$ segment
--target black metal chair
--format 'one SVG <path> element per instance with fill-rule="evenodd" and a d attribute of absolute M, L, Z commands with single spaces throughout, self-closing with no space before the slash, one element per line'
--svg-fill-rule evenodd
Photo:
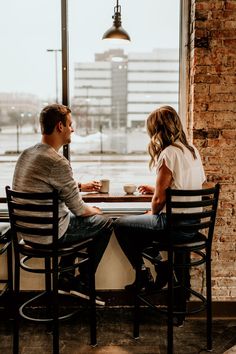
<path fill-rule="evenodd" d="M 167 290 L 162 289 L 156 293 L 167 292 L 167 307 L 156 306 L 150 293 L 148 295 L 137 290 L 135 302 L 134 333 L 135 338 L 139 338 L 140 304 L 142 302 L 156 310 L 166 313 L 168 320 L 167 343 L 167 350 L 168 354 L 173 354 L 173 318 L 176 316 L 182 320 L 186 315 L 199 312 L 206 309 L 207 323 L 207 350 L 212 350 L 212 302 L 211 279 L 211 251 L 219 194 L 219 183 L 215 187 L 201 190 L 174 190 L 170 188 L 166 190 L 166 212 L 167 224 L 166 229 L 162 236 L 149 247 L 142 252 L 142 256 L 155 265 L 157 261 L 155 257 L 159 251 L 167 251 L 168 257 L 168 286 Z M 191 267 L 196 267 L 205 263 L 206 279 L 206 294 L 193 290 L 189 284 L 188 274 Z M 187 301 L 192 294 L 198 300 L 194 305 Z M 136 278 L 140 279 L 140 268 L 138 264 Z M 189 208 L 189 213 L 181 213 L 181 209 L 185 209 Z M 176 293 L 179 297 L 175 303 Z"/>
<path fill-rule="evenodd" d="M 59 312 L 59 300 L 58 289 L 58 274 L 67 271 L 77 268 L 81 262 L 89 262 L 90 267 L 89 276 L 90 282 L 89 286 L 90 298 L 90 337 L 91 345 L 96 345 L 96 317 L 95 294 L 95 277 L 92 256 L 87 253 L 87 247 L 91 244 L 92 238 L 72 245 L 63 245 L 58 242 L 58 193 L 55 191 L 48 193 L 22 193 L 11 190 L 10 187 L 6 187 L 7 199 L 13 244 L 14 252 L 14 293 L 15 303 L 14 320 L 13 349 L 14 353 L 18 353 L 19 349 L 19 322 L 20 316 L 31 321 L 42 322 L 48 322 L 53 324 L 53 353 L 59 353 L 59 320 L 64 320 L 72 317 L 79 309 L 74 310 L 62 315 Z M 43 291 L 21 305 L 19 305 L 20 286 L 20 268 L 26 271 L 45 275 L 45 291 Z M 34 303 L 43 297 L 46 299 L 46 315 L 37 317 L 27 313 L 27 308 L 31 308 Z M 59 257 L 73 255 L 79 258 L 74 266 L 62 269 L 59 265 Z M 35 267 L 29 262 L 32 259 L 44 259 L 44 266 Z M 39 237 L 50 237 L 52 243 L 48 244 L 39 243 Z M 28 236 L 32 239 L 22 242 L 22 238 Z"/>
<path fill-rule="evenodd" d="M 10 227 L 9 223 L 3 222 L 0 221 L 0 255 L 2 255 L 6 253 L 7 261 L 7 276 L 3 278 L 5 279 L 0 279 L 1 288 L 0 291 L 0 297 L 3 297 L 6 293 L 10 294 L 10 295 L 9 299 L 12 295 L 13 285 L 12 260 L 12 247 L 11 238 Z"/>

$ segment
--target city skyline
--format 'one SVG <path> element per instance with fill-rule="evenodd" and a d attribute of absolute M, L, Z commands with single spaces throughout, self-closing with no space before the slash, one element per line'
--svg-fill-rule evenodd
<path fill-rule="evenodd" d="M 0 38 L 1 47 L 4 54 L 1 59 L 0 74 L 0 92 L 21 92 L 35 94 L 42 98 L 55 97 L 55 63 L 53 53 L 49 53 L 46 49 L 60 49 L 60 1 L 56 0 L 42 0 L 38 1 L 22 0 L 19 4 L 18 0 L 10 0 L 1 5 L 1 10 L 4 15 L 0 25 L 0 32 L 6 34 Z M 167 0 L 163 3 L 159 0 L 148 0 L 143 4 L 139 4 L 134 0 L 123 1 L 119 2 L 122 8 L 122 24 L 131 37 L 131 43 L 123 43 L 121 48 L 128 52 L 143 52 L 150 51 L 156 48 L 178 48 L 179 0 Z M 94 53 L 104 52 L 106 50 L 114 48 L 114 42 L 101 41 L 102 34 L 112 25 L 112 18 L 115 1 L 103 0 L 94 3 L 94 0 L 68 0 L 69 43 L 70 90 L 73 94 L 73 81 L 74 63 L 94 61 Z M 60 84 L 60 53 L 58 53 L 58 75 Z"/>

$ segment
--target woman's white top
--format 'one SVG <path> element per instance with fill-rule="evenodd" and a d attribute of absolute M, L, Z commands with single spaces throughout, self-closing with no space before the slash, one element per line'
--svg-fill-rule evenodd
<path fill-rule="evenodd" d="M 195 160 L 192 154 L 180 141 L 176 141 L 176 144 L 180 145 L 183 150 L 175 146 L 170 145 L 162 151 L 158 159 L 156 166 L 157 175 L 164 161 L 167 168 L 171 171 L 173 179 L 172 178 L 171 188 L 179 190 L 180 189 L 188 189 L 186 190 L 201 189 L 204 182 L 205 182 L 206 178 L 201 159 L 200 155 L 197 149 L 192 145 L 191 145 L 194 149 L 197 157 Z M 189 210 L 181 209 L 180 213 L 181 212 L 193 212 L 198 211 L 193 209 Z M 179 200 L 183 201 L 186 200 L 182 197 L 176 197 L 175 200 Z M 192 200 L 196 200 L 195 196 Z M 165 211 L 165 207 L 164 207 L 162 211 Z M 190 201 L 190 198 L 187 199 Z"/>

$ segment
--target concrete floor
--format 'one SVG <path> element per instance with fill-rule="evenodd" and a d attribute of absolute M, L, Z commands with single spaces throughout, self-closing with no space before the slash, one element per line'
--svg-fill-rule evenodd
<path fill-rule="evenodd" d="M 160 315 L 155 315 L 147 309 L 142 309 L 142 321 L 140 331 L 140 339 L 135 341 L 132 337 L 132 310 L 129 308 L 101 308 L 97 310 L 98 328 L 97 332 L 98 340 L 98 346 L 92 349 L 89 344 L 89 329 L 87 317 L 87 310 L 81 309 L 77 318 L 66 322 L 62 322 L 60 326 L 60 354 L 162 354 L 166 353 L 166 323 L 165 318 Z M 205 320 L 199 319 L 188 319 L 185 323 L 183 327 L 174 329 L 174 354 L 184 354 L 207 353 L 204 351 L 205 343 Z M 20 335 L 20 354 L 35 354 L 52 353 L 52 342 L 50 332 L 45 325 L 40 325 L 30 322 L 22 321 Z M 214 354 L 221 354 L 225 353 L 230 354 L 236 353 L 236 320 L 214 320 L 213 329 L 213 340 Z M 12 354 L 12 335 L 11 331 L 12 323 L 0 316 L 0 353 L 8 354 Z"/>

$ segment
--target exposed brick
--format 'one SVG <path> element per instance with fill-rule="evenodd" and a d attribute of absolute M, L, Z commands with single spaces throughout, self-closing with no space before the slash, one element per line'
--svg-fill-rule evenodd
<path fill-rule="evenodd" d="M 234 10 L 232 11 L 224 11 L 223 14 L 223 18 L 226 19 L 231 20 L 235 20 L 236 16 L 236 11 Z M 214 13 L 213 16 L 214 18 Z"/>
<path fill-rule="evenodd" d="M 199 21 L 206 21 L 208 18 L 209 14 L 208 10 L 206 10 L 196 9 L 195 14 L 195 19 Z"/>
<path fill-rule="evenodd" d="M 220 80 L 218 76 L 216 75 L 211 75 L 207 74 L 207 75 L 202 74 L 199 74 L 195 75 L 193 79 L 194 79 L 193 82 L 196 83 L 220 83 Z"/>
<path fill-rule="evenodd" d="M 236 300 L 236 280 L 235 276 L 236 262 L 235 252 L 236 248 L 236 139 L 236 17 L 236 1 L 230 0 L 191 0 L 190 47 L 190 82 L 189 99 L 190 119 L 187 125 L 193 136 L 193 142 L 199 149 L 207 176 L 207 180 L 215 183 L 220 182 L 221 186 L 220 197 L 214 236 L 212 259 L 213 300 L 229 301 Z M 202 273 L 197 273 L 194 282 L 201 290 L 203 280 Z"/>
<path fill-rule="evenodd" d="M 220 84 L 231 84 L 229 85 L 233 84 L 236 84 L 236 75 L 235 71 L 232 71 L 232 75 L 225 75 L 220 78 Z"/>
<path fill-rule="evenodd" d="M 224 22 L 224 26 L 225 28 L 229 28 L 236 29 L 236 21 L 234 20 L 235 21 L 231 20 L 228 20 Z"/>
<path fill-rule="evenodd" d="M 234 0 L 230 0 L 232 1 L 228 0 L 225 2 L 225 9 L 228 10 L 236 10 L 236 1 Z"/>
<path fill-rule="evenodd" d="M 209 102 L 208 109 L 210 111 L 229 111 L 236 112 L 236 103 L 234 102 L 226 102 L 228 103 L 223 102 L 217 103 L 219 102 L 212 102 L 214 103 Z M 227 107 L 226 105 L 227 103 Z"/>
<path fill-rule="evenodd" d="M 198 48 L 204 48 L 209 49 L 210 45 L 209 44 L 209 38 L 207 37 L 201 37 L 199 38 L 195 38 L 195 47 Z"/>
<path fill-rule="evenodd" d="M 219 84 L 212 84 L 209 88 L 210 93 L 232 93 L 236 94 L 236 83 L 235 85 L 231 85 L 224 83 L 226 84 L 217 85 Z"/>
<path fill-rule="evenodd" d="M 233 28 L 231 29 L 224 29 L 218 30 L 220 29 L 214 30 L 212 30 L 211 33 L 211 37 L 214 38 L 235 38 L 235 29 Z"/>
<path fill-rule="evenodd" d="M 208 102 L 234 102 L 236 105 L 236 97 L 231 93 L 225 94 L 220 93 L 216 94 L 208 95 L 208 99 L 207 97 Z M 196 102 L 202 102 L 204 98 L 203 96 L 199 95 L 199 97 L 196 97 Z M 206 102 L 206 97 L 205 100 Z"/>
<path fill-rule="evenodd" d="M 226 47 L 234 47 L 235 49 L 236 43 L 236 39 L 224 39 L 224 41 L 223 42 Z"/>
<path fill-rule="evenodd" d="M 220 130 L 218 129 L 209 129 L 208 131 L 201 129 L 197 130 L 194 130 L 193 132 L 194 138 L 200 139 L 213 138 L 213 139 L 218 138 L 220 134 Z"/>
<path fill-rule="evenodd" d="M 222 277 L 218 278 L 216 282 L 216 286 L 231 287 L 229 288 L 235 287 L 236 281 L 236 277 L 226 278 L 225 278 Z"/>
<path fill-rule="evenodd" d="M 210 10 L 217 9 L 219 10 L 224 8 L 224 1 L 210 2 L 212 1 L 205 2 L 207 1 L 199 1 L 201 2 L 196 2 L 195 7 L 198 10 Z"/>
<path fill-rule="evenodd" d="M 224 138 L 229 139 L 234 139 L 235 141 L 235 148 L 236 146 L 236 130 L 223 130 L 225 131 L 221 131 L 223 132 L 221 133 Z"/>
<path fill-rule="evenodd" d="M 206 95 L 210 93 L 210 86 L 207 84 L 197 84 L 199 85 L 194 85 L 192 86 L 194 90 L 195 94 L 198 93 L 202 94 L 200 95 L 206 94 Z M 236 90 L 236 86 L 235 84 L 235 88 Z"/>

